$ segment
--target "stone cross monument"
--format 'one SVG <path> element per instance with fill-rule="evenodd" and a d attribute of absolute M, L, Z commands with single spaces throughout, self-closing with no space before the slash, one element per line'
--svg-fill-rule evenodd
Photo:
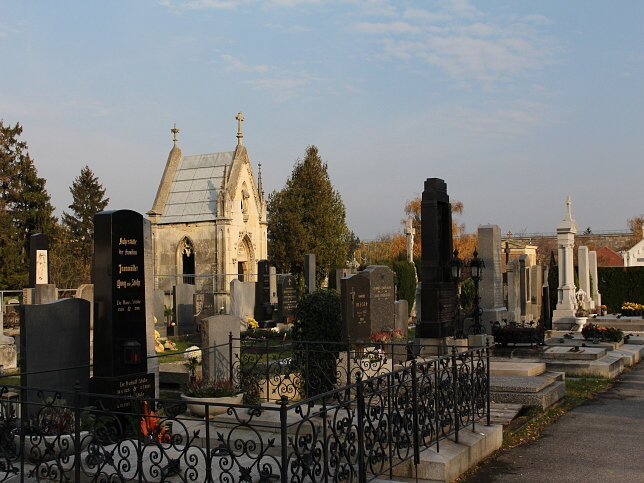
<path fill-rule="evenodd" d="M 569 195 L 566 202 L 567 206 L 566 217 L 557 225 L 558 265 L 559 284 L 558 291 L 558 300 L 556 308 L 553 314 L 553 325 L 559 322 L 565 324 L 575 322 L 576 303 L 575 294 L 576 288 L 574 282 L 574 262 L 573 258 L 574 238 L 578 228 L 576 221 L 572 218 L 571 211 L 571 199 Z"/>
<path fill-rule="evenodd" d="M 413 251 L 415 230 L 413 227 L 413 220 L 409 217 L 405 222 L 405 233 L 407 244 L 407 258 L 410 263 L 413 263 Z"/>

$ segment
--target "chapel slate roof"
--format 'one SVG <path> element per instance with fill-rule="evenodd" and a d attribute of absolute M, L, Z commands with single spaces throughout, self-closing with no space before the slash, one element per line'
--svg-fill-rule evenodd
<path fill-rule="evenodd" d="M 197 222 L 204 221 L 215 221 L 217 214 L 217 198 L 224 174 L 224 166 L 228 165 L 228 173 L 233 160 L 234 152 L 227 152 L 187 156 L 183 156 L 177 169 L 162 215 L 159 220 L 160 224 Z"/>

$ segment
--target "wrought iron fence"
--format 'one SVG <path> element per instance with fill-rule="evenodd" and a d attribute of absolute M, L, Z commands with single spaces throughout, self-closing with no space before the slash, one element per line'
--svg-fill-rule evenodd
<path fill-rule="evenodd" d="M 401 473 L 409 459 L 419 464 L 421 452 L 431 449 L 440 451 L 440 441 L 450 436 L 458 442 L 459 432 L 476 429 L 477 424 L 489 424 L 489 349 L 477 348 L 427 360 L 410 359 L 396 368 L 367 378 L 361 370 L 347 371 L 355 380 L 311 397 L 292 401 L 282 393 L 278 402 L 260 404 L 223 404 L 207 400 L 195 402 L 207 415 L 214 406 L 224 413 L 208 418 L 194 416 L 181 400 L 131 398 L 10 386 L 0 387 L 0 480 L 113 481 L 349 481 L 364 482 Z M 127 411 L 113 410 L 125 401 L 131 408 Z"/>

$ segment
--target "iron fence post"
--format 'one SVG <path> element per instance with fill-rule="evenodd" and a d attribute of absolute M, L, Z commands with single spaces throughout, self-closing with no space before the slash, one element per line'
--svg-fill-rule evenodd
<path fill-rule="evenodd" d="M 456 350 L 455 346 L 452 346 L 451 357 L 452 368 L 453 382 L 453 399 L 452 399 L 454 415 L 455 441 L 457 444 L 459 441 L 459 430 L 460 426 L 459 423 L 460 416 L 459 415 L 459 406 L 460 400 L 458 392 L 458 372 L 456 360 Z"/>
<path fill-rule="evenodd" d="M 490 354 L 489 341 L 486 337 L 486 396 L 487 407 L 486 410 L 487 416 L 486 421 L 488 427 L 491 423 L 490 418 L 490 409 L 491 405 L 490 390 Z"/>
<path fill-rule="evenodd" d="M 439 388 L 439 374 L 441 363 L 442 357 L 440 356 L 433 362 L 434 366 L 434 404 L 435 408 L 434 415 L 435 413 L 436 436 L 436 448 L 437 454 L 440 450 L 440 443 L 439 445 L 441 426 L 440 428 L 441 418 L 440 410 L 441 412 L 440 403 Z"/>
<path fill-rule="evenodd" d="M 213 458 L 213 454 L 211 454 L 210 443 L 210 420 L 209 409 L 207 406 L 204 421 L 205 419 L 205 427 L 206 439 L 205 443 L 206 447 L 206 479 L 205 481 L 209 482 L 213 481 L 212 476 L 212 472 L 211 463 Z"/>
<path fill-rule="evenodd" d="M 357 418 L 356 422 L 358 437 L 358 481 L 361 483 L 366 483 L 366 468 L 364 440 L 364 434 L 365 410 L 364 391 L 361 372 L 358 372 L 356 376 L 357 390 Z"/>
<path fill-rule="evenodd" d="M 347 365 L 347 370 L 346 381 L 347 385 L 351 385 L 351 341 L 350 337 L 347 337 L 347 347 L 346 351 Z"/>
<path fill-rule="evenodd" d="M 474 365 L 474 350 L 471 350 L 470 353 L 471 360 L 470 369 L 471 367 L 470 374 L 470 381 L 471 403 L 472 427 L 472 431 L 475 432 L 476 406 L 476 393 L 475 388 Z"/>
<path fill-rule="evenodd" d="M 81 429 L 80 412 L 80 390 L 81 388 L 80 383 L 77 379 L 74 386 L 74 413 L 75 417 L 74 426 L 75 435 L 74 436 L 75 454 L 74 467 L 75 481 L 80 481 L 81 468 L 80 466 L 81 462 L 80 453 L 80 433 Z"/>
<path fill-rule="evenodd" d="M 418 402 L 417 379 L 416 377 L 417 363 L 415 358 L 413 358 L 411 366 L 412 384 L 412 428 L 413 440 L 414 462 L 415 466 L 420 464 L 420 455 L 418 433 L 419 433 L 418 414 Z"/>
<path fill-rule="evenodd" d="M 283 394 L 280 399 L 280 429 L 281 451 L 281 483 L 287 483 L 288 479 L 288 457 L 287 418 L 288 414 L 287 410 L 288 398 Z"/>
<path fill-rule="evenodd" d="M 229 379 L 233 384 L 233 375 L 234 377 L 233 370 L 233 335 L 231 330 L 229 333 Z M 240 342 L 240 352 L 241 350 L 241 340 Z"/>
<path fill-rule="evenodd" d="M 266 401 L 269 402 L 270 400 L 270 386 L 269 388 L 270 380 L 270 376 L 269 353 L 269 342 L 267 338 L 265 341 L 265 347 L 264 352 L 266 359 L 266 368 L 265 372 L 266 380 L 265 378 L 266 396 Z"/>

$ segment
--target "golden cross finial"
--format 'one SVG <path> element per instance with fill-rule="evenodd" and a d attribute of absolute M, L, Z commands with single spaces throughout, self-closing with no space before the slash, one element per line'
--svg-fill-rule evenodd
<path fill-rule="evenodd" d="M 171 129 L 172 134 L 173 132 L 173 140 L 176 147 L 176 145 L 178 140 L 177 138 L 177 134 L 181 131 L 176 127 L 176 123 L 174 123 L 174 125 L 173 129 Z"/>
<path fill-rule="evenodd" d="M 236 117 L 236 119 L 238 122 L 238 131 L 237 135 L 238 141 L 238 145 L 242 145 L 242 140 L 243 136 L 242 131 L 242 123 L 244 120 L 244 118 L 241 111 L 240 111 Z"/>

